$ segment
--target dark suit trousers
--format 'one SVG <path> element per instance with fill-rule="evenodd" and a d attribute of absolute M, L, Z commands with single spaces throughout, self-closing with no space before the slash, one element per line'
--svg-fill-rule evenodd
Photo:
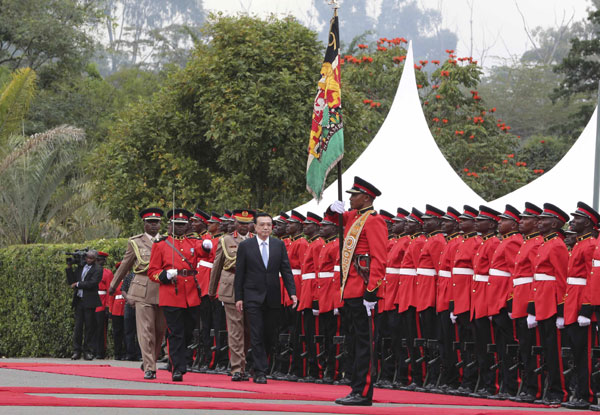
<path fill-rule="evenodd" d="M 96 329 L 95 340 L 95 345 L 94 349 L 95 355 L 104 358 L 106 353 L 107 330 L 108 316 L 108 310 L 104 310 L 99 312 L 95 312 Z"/>
<path fill-rule="evenodd" d="M 136 327 L 136 316 L 135 307 L 130 306 L 129 304 L 125 304 L 124 313 L 124 330 L 127 359 L 137 359 L 140 357 L 141 353 L 139 346 L 137 342 Z"/>
<path fill-rule="evenodd" d="M 74 306 L 75 322 L 73 337 L 73 348 L 74 352 L 92 353 L 95 342 L 95 308 L 85 308 L 83 304 L 83 300 L 77 296 Z M 83 335 L 85 329 L 85 338 Z"/>
<path fill-rule="evenodd" d="M 212 328 L 214 328 L 216 332 L 216 327 L 213 327 L 212 309 L 211 302 L 208 295 L 203 295 L 199 308 L 199 315 L 201 324 L 200 331 L 200 343 L 203 353 L 203 359 L 201 363 L 201 366 L 205 365 L 210 366 L 214 359 L 214 352 L 211 352 L 211 348 L 213 344 L 210 333 Z M 216 339 L 216 333 L 215 334 Z"/>
<path fill-rule="evenodd" d="M 187 368 L 187 354 L 186 329 L 192 328 L 196 326 L 196 321 L 198 314 L 198 306 L 194 307 L 184 308 L 164 306 L 163 309 L 167 324 L 167 342 L 168 350 L 172 371 L 179 371 L 186 374 Z"/>
<path fill-rule="evenodd" d="M 352 393 L 357 393 L 364 397 L 372 398 L 373 394 L 373 382 L 376 376 L 376 368 L 372 365 L 371 355 L 374 345 L 370 340 L 374 336 L 374 332 L 369 333 L 369 330 L 373 330 L 373 324 L 368 320 L 373 318 L 368 316 L 362 298 L 345 299 L 344 309 L 348 312 L 350 318 L 351 330 L 353 334 L 354 350 L 355 352 L 351 382 Z"/>
<path fill-rule="evenodd" d="M 251 345 L 255 376 L 268 374 L 269 365 L 267 355 L 271 353 L 276 345 L 277 327 L 280 316 L 280 309 L 269 307 L 265 304 L 260 305 L 255 303 L 245 303 L 245 310 L 250 328 Z"/>
<path fill-rule="evenodd" d="M 124 327 L 124 316 L 114 316 L 113 314 L 112 319 L 113 340 L 114 344 L 114 357 L 119 357 L 117 356 L 123 357 L 125 354 Z"/>

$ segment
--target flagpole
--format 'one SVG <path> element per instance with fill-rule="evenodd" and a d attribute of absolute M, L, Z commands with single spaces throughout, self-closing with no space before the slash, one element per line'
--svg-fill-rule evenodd
<path fill-rule="evenodd" d="M 597 106 L 596 110 L 597 114 L 597 123 L 595 152 L 594 175 L 593 202 L 593 208 L 598 210 L 599 206 L 600 175 L 600 108 Z M 599 81 L 598 100 L 598 105 L 600 105 L 600 83 Z"/>

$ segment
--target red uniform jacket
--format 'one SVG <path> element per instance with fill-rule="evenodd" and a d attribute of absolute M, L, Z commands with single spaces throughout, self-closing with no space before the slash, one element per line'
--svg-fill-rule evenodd
<path fill-rule="evenodd" d="M 436 295 L 436 283 L 439 267 L 439 260 L 446 245 L 446 240 L 442 232 L 434 232 L 428 236 L 424 245 L 418 262 L 415 292 L 415 300 L 417 311 L 421 311 L 431 307 L 435 307 Z"/>
<path fill-rule="evenodd" d="M 288 256 L 290 264 L 294 278 L 296 289 L 296 294 L 299 299 L 301 295 L 302 279 L 302 274 L 301 269 L 305 256 L 306 251 L 308 248 L 308 242 L 305 238 L 300 235 L 296 235 L 298 236 L 291 237 L 291 242 L 288 249 Z"/>
<path fill-rule="evenodd" d="M 110 313 L 114 316 L 124 316 L 124 312 L 126 300 L 124 299 L 122 294 L 121 287 L 123 282 L 121 281 L 117 287 L 113 296 L 109 296 L 109 303 Z"/>
<path fill-rule="evenodd" d="M 590 293 L 591 299 L 591 304 L 595 306 L 600 304 L 600 237 L 598 240 L 592 261 L 592 269 L 588 283 L 588 289 Z"/>
<path fill-rule="evenodd" d="M 471 233 L 463 236 L 461 242 L 457 246 L 452 267 L 452 290 L 451 299 L 453 303 L 451 310 L 456 315 L 466 312 L 470 310 L 471 288 L 471 283 L 474 276 L 474 269 L 473 260 L 477 251 L 481 244 L 482 240 L 475 231 Z"/>
<path fill-rule="evenodd" d="M 324 239 L 317 237 L 310 241 L 306 251 L 304 261 L 301 268 L 301 273 L 302 283 L 301 294 L 298 298 L 298 311 L 306 309 L 312 309 L 314 301 L 318 300 L 318 294 L 316 286 L 317 285 L 316 280 L 319 266 L 318 262 L 320 253 L 325 245 Z"/>
<path fill-rule="evenodd" d="M 437 284 L 436 289 L 436 312 L 448 311 L 450 302 L 452 298 L 452 288 L 451 284 L 452 280 L 452 269 L 454 262 L 454 257 L 456 253 L 458 245 L 462 242 L 462 236 L 457 233 L 446 237 L 447 244 L 445 246 L 439 260 Z"/>
<path fill-rule="evenodd" d="M 405 311 L 411 306 L 416 306 L 416 303 L 414 295 L 418 263 L 422 248 L 426 240 L 425 234 L 413 234 L 405 252 L 401 265 L 399 275 L 399 283 L 395 304 L 398 304 L 398 312 L 401 313 Z"/>
<path fill-rule="evenodd" d="M 377 307 L 377 312 L 381 313 L 385 312 L 385 303 L 386 293 L 389 287 L 388 286 L 386 275 L 384 275 L 379 289 L 377 294 L 379 299 Z M 391 251 L 393 250 L 399 239 L 397 237 L 393 237 L 388 239 L 386 263 L 389 265 Z M 386 266 L 386 274 L 388 268 Z"/>
<path fill-rule="evenodd" d="M 483 318 L 488 316 L 488 307 L 486 295 L 487 287 L 489 283 L 489 271 L 493 255 L 500 242 L 499 238 L 493 235 L 489 235 L 482 238 L 482 243 L 477 251 L 473 261 L 474 275 L 471 284 L 470 318 L 473 319 Z"/>
<path fill-rule="evenodd" d="M 515 258 L 523 243 L 523 236 L 519 233 L 515 232 L 503 236 L 493 256 L 489 272 L 489 277 L 488 286 L 486 289 L 486 293 L 488 308 L 488 315 L 492 316 L 499 314 L 500 310 L 506 307 L 508 301 L 512 296 L 512 282 L 511 278 L 515 263 Z"/>
<path fill-rule="evenodd" d="M 525 236 L 523 243 L 515 257 L 515 261 L 511 279 L 512 285 L 512 300 L 510 300 L 508 306 L 512 311 L 512 318 L 521 318 L 527 316 L 528 303 L 532 296 L 532 288 L 534 269 L 534 263 L 537 258 L 538 251 L 543 241 L 543 237 L 538 233 L 535 233 Z"/>
<path fill-rule="evenodd" d="M 197 239 L 193 239 L 185 237 L 174 237 L 169 236 L 168 239 L 178 251 L 182 253 L 191 265 L 185 262 L 181 256 L 174 252 L 170 246 L 168 246 L 164 238 L 154 243 L 151 252 L 148 274 L 150 280 L 156 283 L 160 283 L 159 296 L 159 305 L 186 308 L 200 305 L 200 299 L 196 285 L 197 276 L 183 276 L 188 271 L 196 270 L 199 259 L 205 259 L 209 256 L 201 247 L 201 241 Z M 176 286 L 171 281 L 162 284 L 159 280 L 159 274 L 169 269 L 175 269 L 179 270 Z"/>
<path fill-rule="evenodd" d="M 382 285 L 385 286 L 383 304 L 383 311 L 388 311 L 393 310 L 396 308 L 395 304 L 398 293 L 400 268 L 407 248 L 411 240 L 410 235 L 401 235 L 397 240 L 392 249 L 388 254 L 386 272 Z"/>
<path fill-rule="evenodd" d="M 98 292 L 102 305 L 96 308 L 95 312 L 100 312 L 105 310 L 109 305 L 109 299 L 108 290 L 111 282 L 114 276 L 111 270 L 107 268 L 103 268 L 103 273 L 102 278 L 98 286 Z"/>
<path fill-rule="evenodd" d="M 369 292 L 375 291 L 380 285 L 385 273 L 387 254 L 388 233 L 386 224 L 383 218 L 375 212 L 367 218 L 354 251 L 354 255 L 370 255 L 370 267 L 369 280 L 366 287 L 363 279 L 358 273 L 355 267 L 351 263 L 344 289 L 343 296 L 344 299 L 357 298 L 363 297 L 366 288 Z M 354 210 L 348 212 L 344 212 L 343 217 L 345 236 L 354 222 L 360 217 L 360 215 L 373 207 L 369 207 L 360 211 Z"/>
<path fill-rule="evenodd" d="M 534 263 L 533 301 L 535 305 L 534 309 L 536 320 L 541 321 L 549 318 L 558 313 L 558 305 L 562 304 L 564 295 L 566 291 L 566 274 L 568 263 L 569 253 L 561 237 L 557 233 L 553 233 L 544 237 L 544 241 L 539 248 L 537 257 Z"/>
<path fill-rule="evenodd" d="M 197 268 L 198 273 L 197 277 L 201 290 L 202 296 L 208 295 L 209 289 L 210 274 L 212 269 L 216 253 L 217 248 L 220 240 L 220 234 L 214 237 L 212 237 L 208 232 L 200 236 L 201 239 L 197 249 L 202 249 L 202 241 L 206 239 L 210 239 L 213 245 L 210 253 L 208 253 L 207 257 L 198 261 Z"/>
<path fill-rule="evenodd" d="M 564 297 L 564 325 L 574 324 L 580 314 L 591 319 L 593 309 L 591 305 L 591 293 L 587 286 L 588 281 L 592 266 L 592 260 L 595 252 L 597 241 L 591 234 L 588 234 L 577 238 L 577 242 L 574 246 L 569 255 L 569 260 L 567 269 L 566 290 Z"/>
<path fill-rule="evenodd" d="M 283 283 L 281 274 L 278 276 L 280 277 L 281 295 L 281 302 L 284 307 L 287 307 L 293 305 L 293 302 L 289 296 L 286 289 L 285 288 L 285 284 Z M 289 250 L 292 240 L 288 237 L 286 237 L 281 239 L 284 243 L 285 248 L 288 253 L 288 258 L 289 256 Z"/>
<path fill-rule="evenodd" d="M 320 313 L 329 312 L 336 308 L 340 308 L 344 305 L 340 298 L 340 292 L 341 288 L 340 279 L 339 254 L 339 240 L 334 238 L 325 242 L 325 245 L 320 252 L 318 265 L 317 284 L 319 308 Z"/>

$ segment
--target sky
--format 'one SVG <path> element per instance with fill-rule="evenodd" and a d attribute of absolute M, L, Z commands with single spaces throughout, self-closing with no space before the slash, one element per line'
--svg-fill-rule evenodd
<path fill-rule="evenodd" d="M 587 16 L 587 10 L 592 3 L 588 0 L 415 0 L 421 7 L 441 10 L 443 18 L 442 27 L 450 29 L 458 35 L 457 55 L 462 56 L 470 56 L 472 43 L 472 56 L 486 67 L 506 63 L 507 64 L 531 47 L 524 24 L 530 29 L 540 26 L 545 28 L 558 27 L 570 21 L 584 20 Z M 214 11 L 219 11 L 229 14 L 244 12 L 264 16 L 271 14 L 282 15 L 292 14 L 304 24 L 314 29 L 319 29 L 324 22 L 319 22 L 314 9 L 314 2 L 327 0 L 204 0 L 204 9 Z M 386 10 L 381 10 L 382 0 L 368 0 L 368 14 L 375 17 Z M 344 2 L 340 0 L 339 17 L 343 20 Z M 471 26 L 473 39 L 471 43 Z"/>

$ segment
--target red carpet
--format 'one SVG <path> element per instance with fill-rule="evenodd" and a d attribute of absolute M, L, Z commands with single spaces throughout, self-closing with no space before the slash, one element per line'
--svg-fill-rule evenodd
<path fill-rule="evenodd" d="M 229 376 L 188 373 L 180 384 L 221 389 L 228 391 L 177 391 L 92 388 L 0 387 L 0 406 L 54 406 L 191 409 L 240 410 L 353 414 L 425 414 L 438 415 L 441 409 L 448 415 L 503 414 L 543 414 L 574 413 L 570 411 L 545 411 L 537 405 L 520 404 L 512 402 L 390 390 L 375 390 L 374 402 L 402 404 L 404 406 L 354 408 L 335 405 L 303 404 L 283 404 L 275 402 L 281 400 L 304 401 L 322 401 L 331 402 L 336 398 L 346 395 L 349 391 L 349 387 L 272 381 L 265 385 L 258 385 L 251 382 L 231 382 Z M 142 381 L 142 372 L 138 369 L 101 365 L 25 363 L 0 363 L 0 368 L 130 381 Z M 38 396 L 34 394 L 51 394 L 155 396 L 179 397 L 184 400 L 145 400 L 76 398 L 56 396 Z M 173 383 L 168 372 L 158 371 L 156 383 Z M 412 407 L 406 405 L 450 405 L 456 408 L 422 407 Z M 507 409 L 475 409 L 468 406 L 493 406 Z M 236 399 L 276 401 L 272 402 L 240 402 Z M 223 401 L 199 401 L 194 398 L 210 398 Z M 518 407 L 542 409 L 541 411 L 518 410 Z M 234 391 L 248 391 L 253 393 L 236 392 Z"/>

